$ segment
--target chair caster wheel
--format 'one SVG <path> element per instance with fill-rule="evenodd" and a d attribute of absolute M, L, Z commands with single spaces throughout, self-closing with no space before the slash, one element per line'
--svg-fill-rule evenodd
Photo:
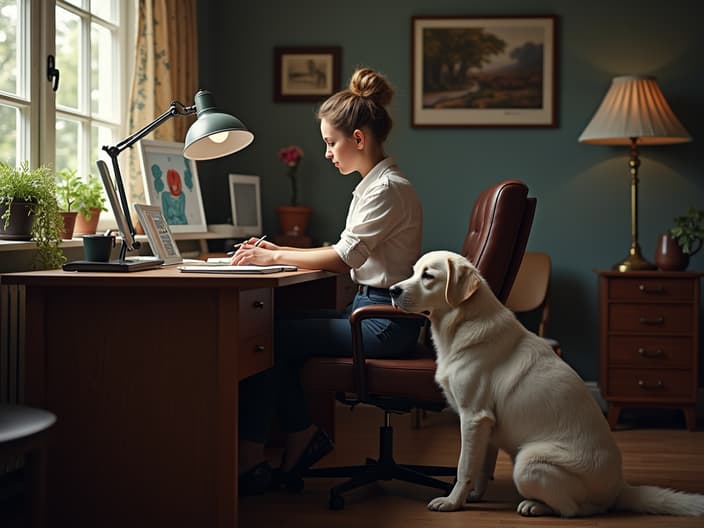
<path fill-rule="evenodd" d="M 286 491 L 290 493 L 299 493 L 303 491 L 305 484 L 303 478 L 299 477 L 298 478 L 294 478 L 286 482 L 285 487 Z"/>
<path fill-rule="evenodd" d="M 329 508 L 332 510 L 340 510 L 344 509 L 344 497 L 341 495 L 337 495 L 331 494 L 329 501 Z"/>

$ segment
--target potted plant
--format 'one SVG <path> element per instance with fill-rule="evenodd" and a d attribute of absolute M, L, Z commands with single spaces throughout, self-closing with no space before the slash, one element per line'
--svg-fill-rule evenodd
<path fill-rule="evenodd" d="M 686 214 L 674 218 L 674 226 L 670 228 L 668 232 L 660 236 L 656 253 L 656 263 L 660 269 L 670 271 L 678 271 L 686 269 L 689 264 L 689 259 L 701 249 L 704 238 L 704 210 L 698 210 L 690 207 Z"/>
<path fill-rule="evenodd" d="M 44 166 L 29 170 L 28 162 L 25 162 L 16 168 L 0 162 L 0 239 L 21 240 L 34 240 L 38 249 L 35 264 L 36 268 L 51 269 L 60 267 L 66 259 L 60 246 L 60 235 L 63 224 L 56 195 L 56 180 L 52 169 Z"/>
<path fill-rule="evenodd" d="M 279 158 L 288 168 L 288 175 L 291 187 L 291 192 L 290 205 L 286 206 L 278 206 L 277 211 L 279 216 L 280 228 L 283 235 L 304 236 L 312 210 L 309 206 L 300 206 L 298 203 L 298 187 L 297 174 L 299 166 L 304 154 L 301 148 L 293 145 L 279 149 L 278 154 Z"/>
<path fill-rule="evenodd" d="M 76 220 L 75 235 L 94 234 L 97 232 L 97 227 L 101 211 L 108 211 L 105 207 L 106 199 L 102 184 L 98 178 L 91 174 L 85 181 L 81 181 L 76 190 L 76 207 L 79 214 Z"/>
<path fill-rule="evenodd" d="M 63 168 L 57 174 L 57 196 L 59 203 L 60 213 L 63 219 L 63 229 L 61 235 L 61 239 L 71 239 L 73 236 L 76 219 L 78 213 L 76 209 L 77 192 L 82 182 L 75 169 Z"/>

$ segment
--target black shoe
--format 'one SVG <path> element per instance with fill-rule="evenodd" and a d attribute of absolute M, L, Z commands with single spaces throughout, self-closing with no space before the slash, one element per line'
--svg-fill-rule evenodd
<path fill-rule="evenodd" d="M 275 487 L 284 487 L 290 491 L 296 492 L 302 490 L 302 478 L 306 470 L 312 466 L 333 450 L 334 446 L 332 441 L 324 430 L 319 428 L 304 450 L 297 462 L 289 471 L 277 471 L 274 479 L 275 483 Z"/>
<path fill-rule="evenodd" d="M 238 476 L 238 496 L 244 496 L 257 495 L 262 494 L 266 491 L 271 488 L 272 482 L 272 469 L 267 461 L 260 463 Z"/>

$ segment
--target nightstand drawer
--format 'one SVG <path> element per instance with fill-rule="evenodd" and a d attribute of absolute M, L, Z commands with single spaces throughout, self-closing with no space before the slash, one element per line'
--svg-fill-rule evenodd
<path fill-rule="evenodd" d="M 608 295 L 610 300 L 626 300 L 643 301 L 647 300 L 660 301 L 689 301 L 693 299 L 693 280 L 648 278 L 624 278 L 610 281 Z"/>
<path fill-rule="evenodd" d="M 240 292 L 239 308 L 240 314 L 239 322 L 240 334 L 240 339 L 245 339 L 260 334 L 267 334 L 273 332 L 273 294 L 271 289 L 265 288 L 260 289 L 244 290 Z"/>
<path fill-rule="evenodd" d="M 694 331 L 693 318 L 693 312 L 691 304 L 679 304 L 616 303 L 609 305 L 608 320 L 608 332 L 668 333 L 690 333 Z"/>
<path fill-rule="evenodd" d="M 632 398 L 640 400 L 653 399 L 680 399 L 685 398 L 694 399 L 696 395 L 693 390 L 692 375 L 690 371 L 678 370 L 630 369 L 610 368 L 608 375 L 608 386 L 607 397 L 611 396 L 626 400 Z"/>
<path fill-rule="evenodd" d="M 639 368 L 647 367 L 666 368 L 692 368 L 692 357 L 693 339 L 689 337 L 626 336 L 610 336 L 608 340 L 608 366 L 617 365 Z"/>
<path fill-rule="evenodd" d="M 238 366 L 239 380 L 254 374 L 270 368 L 273 364 L 273 340 L 271 334 L 263 334 L 247 339 L 240 340 L 238 359 Z"/>

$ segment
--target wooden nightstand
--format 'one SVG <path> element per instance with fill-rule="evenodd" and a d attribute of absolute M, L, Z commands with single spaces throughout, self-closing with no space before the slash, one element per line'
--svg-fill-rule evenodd
<path fill-rule="evenodd" d="M 608 403 L 608 421 L 612 429 L 617 425 L 621 409 L 625 407 L 670 407 L 683 409 L 688 430 L 696 430 L 696 407 L 699 337 L 700 272 L 639 271 L 635 272 L 598 271 L 600 306 L 600 387 L 602 395 Z"/>

